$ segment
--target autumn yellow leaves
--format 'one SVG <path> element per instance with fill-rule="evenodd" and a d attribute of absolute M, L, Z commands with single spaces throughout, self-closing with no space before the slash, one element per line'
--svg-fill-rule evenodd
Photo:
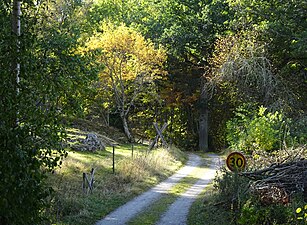
<path fill-rule="evenodd" d="M 150 40 L 146 40 L 141 34 L 131 27 L 127 27 L 123 24 L 116 26 L 105 21 L 102 25 L 102 32 L 97 33 L 92 36 L 87 44 L 86 51 L 93 52 L 98 64 L 102 65 L 99 75 L 99 85 L 100 94 L 108 97 L 111 106 L 116 107 L 122 121 L 123 129 L 129 141 L 133 141 L 133 137 L 130 131 L 128 120 L 128 114 L 135 101 L 143 94 L 154 88 L 154 80 L 160 79 L 167 73 L 163 68 L 167 58 L 166 50 L 159 46 L 155 46 Z"/>
<path fill-rule="evenodd" d="M 101 72 L 101 78 L 109 80 L 119 79 L 123 81 L 128 80 L 135 80 L 138 76 L 148 80 L 149 78 L 153 79 L 158 78 L 166 72 L 163 69 L 163 65 L 166 60 L 166 51 L 160 46 L 156 48 L 150 40 L 146 40 L 141 34 L 132 28 L 127 27 L 123 24 L 116 26 L 109 23 L 103 23 L 102 26 L 103 33 L 96 33 L 90 40 L 87 46 L 89 50 L 101 50 L 99 55 L 97 55 L 97 60 L 106 67 Z"/>

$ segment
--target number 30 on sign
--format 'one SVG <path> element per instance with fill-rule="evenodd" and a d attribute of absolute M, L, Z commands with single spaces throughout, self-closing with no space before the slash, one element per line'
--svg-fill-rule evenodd
<path fill-rule="evenodd" d="M 246 160 L 243 154 L 242 154 L 238 152 L 233 152 L 229 154 L 226 160 L 227 167 L 232 171 L 241 171 L 245 168 L 246 164 Z"/>

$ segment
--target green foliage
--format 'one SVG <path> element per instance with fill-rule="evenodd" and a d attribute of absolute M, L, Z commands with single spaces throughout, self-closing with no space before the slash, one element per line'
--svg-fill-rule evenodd
<path fill-rule="evenodd" d="M 238 211 L 247 200 L 249 198 L 248 191 L 249 183 L 248 179 L 242 176 L 240 176 L 236 173 L 230 171 L 225 168 L 222 168 L 219 172 L 218 176 L 215 178 L 214 182 L 214 186 L 216 189 L 218 193 L 218 202 L 222 202 L 224 207 L 228 210 L 233 211 L 234 214 L 238 213 Z"/>
<path fill-rule="evenodd" d="M 286 225 L 291 224 L 293 214 L 291 208 L 283 205 L 276 205 L 264 206 L 259 203 L 258 200 L 251 197 L 251 198 L 246 201 L 241 210 L 241 213 L 238 220 L 238 224 L 243 224 L 241 225 L 249 224 L 254 225 L 265 224 Z"/>
<path fill-rule="evenodd" d="M 165 81 L 156 83 L 159 87 L 159 93 L 164 93 L 168 97 L 160 96 L 165 101 L 161 108 L 176 107 L 176 119 L 178 123 L 174 125 L 180 138 L 176 138 L 176 141 L 181 141 L 186 146 L 198 142 L 197 127 L 199 106 L 197 100 L 200 88 L 200 78 L 205 72 L 204 67 L 208 66 L 215 47 L 214 44 L 217 39 L 226 41 L 220 43 L 223 48 L 216 58 L 223 59 L 223 49 L 231 48 L 233 54 L 226 54 L 228 58 L 226 70 L 233 69 L 233 75 L 238 77 L 220 89 L 226 89 L 229 93 L 225 95 L 225 91 L 218 90 L 215 94 L 222 105 L 210 102 L 213 106 L 211 111 L 210 132 L 215 146 L 224 147 L 225 121 L 229 119 L 233 109 L 243 102 L 254 101 L 264 105 L 277 108 L 286 107 L 285 112 L 291 111 L 294 107 L 305 110 L 306 88 L 305 76 L 306 54 L 305 47 L 306 33 L 304 29 L 306 22 L 304 14 L 305 3 L 299 0 L 289 1 L 285 0 L 269 2 L 265 1 L 225 1 L 221 0 L 209 1 L 192 1 L 170 0 L 159 1 L 151 0 L 146 1 L 134 0 L 125 1 L 115 0 L 96 0 L 87 14 L 86 21 L 90 30 L 101 31 L 101 22 L 110 21 L 118 25 L 122 23 L 139 31 L 147 38 L 151 39 L 156 45 L 161 44 L 166 47 L 168 54 L 168 69 L 169 75 Z M 150 132 L 152 122 L 159 119 L 154 111 L 149 113 L 143 124 L 148 121 L 146 132 Z M 168 118 L 174 117 L 166 108 L 158 112 Z M 137 109 L 131 113 L 133 120 L 142 109 Z M 222 122 L 218 111 L 226 112 Z M 155 108 L 156 100 L 147 104 Z M 301 111 L 292 111 L 296 114 Z"/>
<path fill-rule="evenodd" d="M 250 110 L 243 107 L 238 108 L 234 118 L 227 122 L 227 139 L 232 149 L 243 150 L 241 151 L 250 152 L 254 150 L 261 150 L 270 151 L 275 150 L 281 147 L 283 143 L 289 136 L 287 128 L 289 120 L 283 116 L 284 115 L 276 111 L 275 113 L 267 112 L 266 113 L 267 109 L 261 106 L 256 114 L 255 110 Z"/>
<path fill-rule="evenodd" d="M 45 205 L 44 198 L 50 191 L 44 185 L 45 172 L 53 170 L 65 155 L 62 144 L 65 133 L 60 121 L 64 116 L 79 115 L 88 110 L 91 101 L 89 94 L 96 97 L 96 91 L 104 92 L 99 96 L 101 103 L 94 102 L 105 111 L 118 113 L 118 109 L 113 102 L 108 100 L 114 96 L 108 91 L 100 89 L 93 85 L 92 80 L 96 78 L 96 74 L 102 67 L 93 60 L 91 51 L 84 53 L 84 44 L 96 31 L 100 33 L 102 22 L 109 21 L 117 25 L 124 23 L 130 29 L 136 30 L 153 41 L 152 46 L 156 47 L 161 44 L 166 46 L 168 58 L 168 76 L 151 83 L 147 82 L 143 87 L 149 90 L 133 100 L 125 110 L 130 109 L 129 117 L 135 130 L 151 138 L 156 135 L 151 122 L 171 123 L 165 132 L 167 138 L 171 138 L 175 144 L 189 148 L 196 148 L 198 135 L 198 120 L 200 80 L 210 62 L 214 47 L 218 48 L 218 42 L 222 47 L 216 51 L 216 59 L 228 62 L 225 72 L 231 69 L 238 79 L 225 83 L 215 92 L 216 96 L 209 104 L 213 114 L 210 118 L 210 131 L 215 146 L 224 146 L 225 123 L 231 116 L 234 108 L 242 103 L 255 102 L 268 106 L 287 105 L 285 112 L 291 112 L 293 116 L 293 124 L 279 112 L 269 113 L 263 108 L 259 111 L 252 109 L 239 109 L 234 118 L 227 125 L 228 134 L 227 138 L 233 148 L 248 151 L 261 149 L 271 151 L 285 145 L 306 143 L 306 71 L 306 2 L 301 0 L 259 1 L 239 0 L 216 0 L 212 1 L 194 0 L 166 0 L 162 1 L 150 0 L 99 0 L 95 1 L 67 0 L 40 1 L 22 0 L 22 37 L 17 37 L 11 32 L 12 4 L 13 0 L 0 1 L 0 71 L 1 75 L 0 94 L 0 151 L 0 189 L 1 193 L 0 206 L 0 223 L 21 224 L 34 224 L 40 222 L 39 213 Z M 131 97 L 139 87 L 127 81 L 126 97 L 125 101 Z M 16 82 L 16 62 L 21 64 L 20 83 Z M 142 67 L 137 68 L 130 63 L 126 69 L 128 75 Z M 245 85 L 243 94 L 239 95 L 239 84 Z M 277 96 L 291 96 L 276 102 Z M 136 62 L 138 59 L 128 56 L 123 58 Z M 149 65 L 155 67 L 156 62 Z M 152 55 L 146 59 L 153 59 Z M 21 48 L 17 49 L 18 42 Z"/>
<path fill-rule="evenodd" d="M 215 190 L 209 197 L 215 202 L 208 202 L 205 200 L 208 205 L 204 205 L 204 209 L 212 207 L 212 203 L 216 207 L 214 211 L 221 211 L 224 218 L 228 218 L 228 224 L 243 224 L 241 225 L 249 224 L 253 225 L 266 224 L 283 225 L 294 224 L 305 224 L 302 218 L 305 218 L 305 211 L 301 208 L 297 208 L 298 204 L 301 204 L 302 200 L 301 196 L 292 195 L 291 202 L 285 205 L 279 203 L 271 204 L 265 204 L 260 201 L 260 198 L 252 193 L 250 187 L 251 185 L 248 179 L 235 173 L 229 171 L 223 168 L 219 172 L 218 177 L 216 177 L 214 185 Z M 204 214 L 207 212 L 200 212 Z"/>
<path fill-rule="evenodd" d="M 303 144 L 307 143 L 307 125 L 306 127 L 307 121 L 307 117 L 306 115 L 304 116 L 305 115 L 301 116 L 295 120 L 293 122 L 290 127 L 292 139 L 292 144 L 294 145 L 298 144 L 299 145 L 305 145 Z"/>
<path fill-rule="evenodd" d="M 69 115 L 82 111 L 84 97 L 87 92 L 87 86 L 94 77 L 88 64 L 88 58 L 77 53 L 78 38 L 69 32 L 70 27 L 66 26 L 65 21 L 60 21 L 51 17 L 47 8 L 47 2 L 42 1 L 39 5 L 35 5 L 30 1 L 22 1 L 22 36 L 16 37 L 11 31 L 11 4 L 4 5 L 1 1 L 0 10 L 0 18 L 3 31 L 0 35 L 1 69 L 1 81 L 0 88 L 1 92 L 0 103 L 1 108 L 0 115 L 0 173 L 1 177 L 0 188 L 0 224 L 39 224 L 43 223 L 42 213 L 49 203 L 46 197 L 53 191 L 45 183 L 46 174 L 52 171 L 60 164 L 60 160 L 66 156 L 63 144 L 65 137 L 64 126 L 60 123 L 64 115 Z M 20 63 L 20 82 L 16 81 L 16 63 Z M 50 2 L 48 6 L 51 12 L 55 8 Z M 15 47 L 18 41 L 20 46 L 19 51 Z M 76 7 L 69 12 L 75 12 Z"/>
<path fill-rule="evenodd" d="M 145 126 L 137 129 L 146 129 L 147 134 L 152 128 L 152 122 L 157 121 L 162 123 L 167 120 L 172 122 L 172 128 L 168 128 L 169 134 L 176 143 L 183 147 L 197 148 L 198 138 L 198 116 L 199 105 L 197 101 L 200 89 L 200 77 L 204 74 L 203 65 L 207 64 L 207 57 L 212 50 L 212 44 L 218 33 L 223 31 L 227 25 L 225 21 L 229 20 L 228 5 L 223 1 L 189 1 L 171 0 L 157 1 L 151 0 L 147 1 L 131 0 L 127 1 L 99 0 L 93 7 L 89 15 L 89 21 L 100 31 L 99 25 L 104 21 L 111 21 L 116 24 L 124 23 L 128 27 L 133 27 L 142 33 L 145 37 L 150 39 L 157 45 L 161 44 L 166 47 L 169 56 L 167 62 L 169 75 L 165 80 L 157 82 L 159 94 L 153 95 L 149 95 L 150 98 L 157 98 L 148 103 L 150 109 L 145 109 L 136 104 L 137 106 L 130 116 L 137 118 L 139 113 L 144 111 L 148 112 L 147 116 L 142 115 L 146 121 L 141 122 Z M 156 109 L 157 99 L 163 101 L 157 113 Z M 137 120 L 134 124 L 138 124 Z"/>
<path fill-rule="evenodd" d="M 305 15 L 306 7 L 306 2 L 298 0 L 289 1 L 285 0 L 268 2 L 264 0 L 254 1 L 249 1 L 243 0 L 241 1 L 229 1 L 230 8 L 236 12 L 231 22 L 231 26 L 233 30 L 251 30 L 255 29 L 262 34 L 257 39 L 265 44 L 268 52 L 268 56 L 274 67 L 276 73 L 282 76 L 284 80 L 282 82 L 287 85 L 288 89 L 287 92 L 282 91 L 281 95 L 290 92 L 294 92 L 298 96 L 292 99 L 287 103 L 306 110 L 305 104 L 306 100 L 306 76 L 303 74 L 306 74 L 306 43 L 307 36 L 306 29 L 307 23 Z M 252 37 L 252 34 L 248 36 Z"/>

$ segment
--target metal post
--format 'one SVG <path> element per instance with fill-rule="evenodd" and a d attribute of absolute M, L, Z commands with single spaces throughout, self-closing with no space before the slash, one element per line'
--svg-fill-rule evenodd
<path fill-rule="evenodd" d="M 112 167 L 113 171 L 113 175 L 115 172 L 115 147 L 113 144 L 113 155 L 112 153 L 113 157 L 113 169 Z"/>
<path fill-rule="evenodd" d="M 304 188 L 303 194 L 304 200 L 307 201 L 307 171 L 304 171 L 303 174 L 303 178 L 302 176 L 303 182 L 303 190 Z"/>
<path fill-rule="evenodd" d="M 134 151 L 134 145 L 132 143 L 132 157 L 133 159 Z"/>

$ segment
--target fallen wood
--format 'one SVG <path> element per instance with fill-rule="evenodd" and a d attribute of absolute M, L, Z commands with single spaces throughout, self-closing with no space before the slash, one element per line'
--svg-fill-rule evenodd
<path fill-rule="evenodd" d="M 289 196 L 293 193 L 303 193 L 306 199 L 307 197 L 307 159 L 301 159 L 299 160 L 292 161 L 279 164 L 274 164 L 267 168 L 255 171 L 249 172 L 243 172 L 239 175 L 244 176 L 254 181 L 251 186 L 251 191 L 257 194 L 260 198 L 262 202 L 266 204 L 273 203 L 280 203 L 285 204 L 289 202 Z"/>

